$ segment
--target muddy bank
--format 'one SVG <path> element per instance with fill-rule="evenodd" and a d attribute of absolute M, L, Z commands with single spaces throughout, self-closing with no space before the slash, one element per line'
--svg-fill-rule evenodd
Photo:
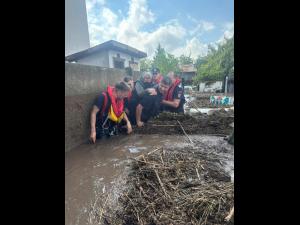
<path fill-rule="evenodd" d="M 165 134 L 169 135 L 176 134 L 184 134 L 183 128 L 187 134 L 204 134 L 229 135 L 233 129 L 232 124 L 234 121 L 233 111 L 220 110 L 215 112 L 210 115 L 198 113 L 192 116 L 187 114 L 184 115 L 180 114 L 176 114 L 167 112 L 163 112 L 153 119 L 147 122 L 143 127 L 139 128 L 135 128 L 134 132 L 140 134 Z"/>

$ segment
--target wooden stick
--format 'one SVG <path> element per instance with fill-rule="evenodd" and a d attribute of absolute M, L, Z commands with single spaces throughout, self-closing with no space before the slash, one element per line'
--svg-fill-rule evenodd
<path fill-rule="evenodd" d="M 146 154 L 149 155 L 161 149 L 162 149 L 162 147 L 158 147 L 160 148 L 157 148 L 152 151 Z M 134 158 L 137 159 L 142 157 L 143 158 L 144 158 L 144 154 L 140 155 Z"/>
<path fill-rule="evenodd" d="M 163 162 L 162 154 L 160 154 L 160 158 L 162 162 L 163 166 L 164 164 L 164 160 Z"/>
<path fill-rule="evenodd" d="M 163 148 L 161 147 L 160 147 L 146 154 L 149 155 Z"/>
<path fill-rule="evenodd" d="M 200 176 L 197 168 L 196 167 L 196 171 L 199 181 L 201 181 L 200 178 Z"/>
<path fill-rule="evenodd" d="M 183 127 L 179 121 L 177 119 L 177 121 L 179 124 L 184 133 L 192 144 L 194 144 L 190 138 L 185 131 Z"/>
<path fill-rule="evenodd" d="M 161 186 L 163 191 L 167 198 L 168 196 L 169 198 L 168 194 L 167 194 L 162 182 L 159 176 L 157 171 L 154 169 L 155 173 L 160 185 Z"/>
<path fill-rule="evenodd" d="M 232 217 L 234 213 L 234 208 L 233 206 L 229 213 L 227 217 L 226 216 L 225 221 L 228 221 L 226 222 L 230 221 L 230 220 Z"/>

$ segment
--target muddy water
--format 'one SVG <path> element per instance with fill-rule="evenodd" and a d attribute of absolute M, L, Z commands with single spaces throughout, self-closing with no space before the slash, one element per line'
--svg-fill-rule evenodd
<path fill-rule="evenodd" d="M 117 138 L 104 139 L 98 142 L 94 145 L 86 144 L 80 146 L 65 155 L 65 225 L 77 225 L 96 224 L 91 218 L 92 211 L 95 207 L 97 201 L 102 201 L 101 196 L 109 192 L 112 200 L 116 201 L 119 193 L 124 185 L 125 180 L 123 179 L 128 170 L 128 163 L 131 157 L 135 157 L 141 154 L 155 149 L 162 146 L 175 147 L 185 147 L 190 145 L 189 140 L 184 136 L 154 135 L 130 135 Z M 233 146 L 229 145 L 220 137 L 198 135 L 190 136 L 195 145 L 202 146 L 205 151 L 216 145 L 218 147 L 212 149 L 216 153 L 225 169 L 233 178 Z"/>

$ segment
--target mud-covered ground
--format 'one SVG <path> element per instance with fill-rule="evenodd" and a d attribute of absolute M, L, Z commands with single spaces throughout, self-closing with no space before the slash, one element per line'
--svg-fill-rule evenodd
<path fill-rule="evenodd" d="M 233 131 L 232 123 L 234 122 L 234 118 L 233 111 L 218 110 L 214 112 L 210 115 L 199 113 L 193 115 L 185 114 L 186 115 L 166 112 L 163 112 L 153 119 L 147 122 L 143 127 L 134 129 L 134 132 L 140 134 L 166 134 L 170 135 L 175 134 L 184 134 L 184 130 L 188 134 L 197 134 L 224 135 L 228 135 Z"/>

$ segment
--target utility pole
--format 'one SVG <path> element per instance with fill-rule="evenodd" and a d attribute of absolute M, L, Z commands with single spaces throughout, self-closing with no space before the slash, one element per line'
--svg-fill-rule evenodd
<path fill-rule="evenodd" d="M 225 85 L 225 92 L 224 90 L 225 94 L 227 94 L 227 88 L 228 80 L 228 76 L 226 76 Z"/>

